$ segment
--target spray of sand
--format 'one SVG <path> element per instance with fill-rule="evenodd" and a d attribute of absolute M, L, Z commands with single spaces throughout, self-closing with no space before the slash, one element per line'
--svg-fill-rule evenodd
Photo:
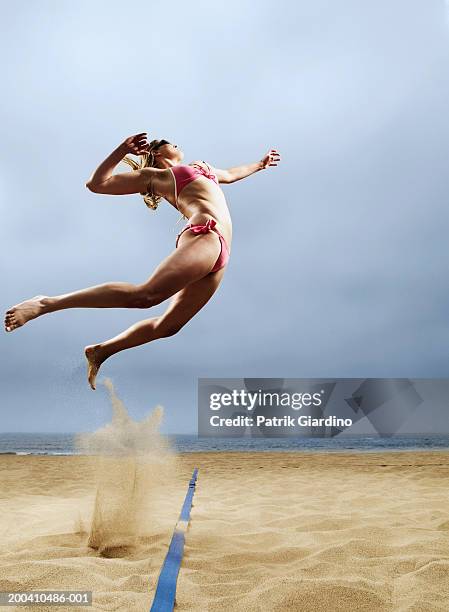
<path fill-rule="evenodd" d="M 116 395 L 112 381 L 104 378 L 104 383 L 110 395 L 113 411 L 112 422 L 93 433 L 80 434 L 77 439 L 77 446 L 82 453 L 94 455 L 97 480 L 97 491 L 88 541 L 89 546 L 98 550 L 102 556 L 113 557 L 123 556 L 133 551 L 139 544 L 139 539 L 151 526 L 155 506 L 163 494 L 164 484 L 173 477 L 176 471 L 176 454 L 170 446 L 168 440 L 159 433 L 159 429 L 163 415 L 163 407 L 157 406 L 143 421 L 137 422 L 131 419 L 123 403 Z"/>

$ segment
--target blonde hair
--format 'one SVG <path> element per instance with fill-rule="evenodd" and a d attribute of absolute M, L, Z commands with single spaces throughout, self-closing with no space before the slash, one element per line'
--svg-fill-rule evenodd
<path fill-rule="evenodd" d="M 155 164 L 156 159 L 153 152 L 157 147 L 161 141 L 159 140 L 152 140 L 149 144 L 149 152 L 140 155 L 140 163 L 131 158 L 126 155 L 122 161 L 128 164 L 134 170 L 139 170 L 148 167 L 156 167 Z M 150 189 L 146 192 L 140 192 L 146 205 L 153 210 L 157 209 L 159 203 L 163 198 L 154 194 L 152 190 L 152 180 L 149 181 Z"/>

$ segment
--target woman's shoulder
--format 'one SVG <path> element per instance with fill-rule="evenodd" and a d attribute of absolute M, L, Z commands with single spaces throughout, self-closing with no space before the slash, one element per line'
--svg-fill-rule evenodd
<path fill-rule="evenodd" d="M 144 177 L 145 175 L 150 176 L 161 175 L 162 173 L 166 172 L 166 169 L 162 168 L 148 167 L 149 166 L 142 168 L 141 167 L 140 172 Z"/>

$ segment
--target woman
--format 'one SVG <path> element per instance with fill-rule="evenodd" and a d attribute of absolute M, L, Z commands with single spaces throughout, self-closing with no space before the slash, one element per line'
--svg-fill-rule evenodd
<path fill-rule="evenodd" d="M 232 183 L 270 166 L 275 166 L 280 159 L 278 152 L 273 148 L 258 162 L 225 170 L 214 168 L 202 161 L 181 165 L 184 155 L 178 146 L 164 140 L 154 140 L 148 144 L 145 132 L 127 138 L 100 164 L 85 185 L 94 193 L 117 195 L 140 193 L 149 207 L 155 209 L 163 197 L 189 221 L 185 228 L 178 234 L 174 251 L 158 266 L 148 280 L 138 285 L 122 282 L 108 283 L 53 297 L 38 295 L 9 309 L 5 317 L 5 330 L 9 332 L 44 314 L 68 308 L 150 308 L 173 296 L 168 308 L 163 315 L 138 322 L 114 338 L 85 348 L 88 365 L 88 380 L 93 390 L 99 368 L 106 359 L 117 352 L 175 334 L 208 302 L 220 284 L 229 258 L 232 235 L 232 224 L 225 197 L 218 183 Z M 112 175 L 113 170 L 121 160 L 127 162 L 134 171 Z M 128 154 L 140 155 L 140 164 L 126 156 Z"/>

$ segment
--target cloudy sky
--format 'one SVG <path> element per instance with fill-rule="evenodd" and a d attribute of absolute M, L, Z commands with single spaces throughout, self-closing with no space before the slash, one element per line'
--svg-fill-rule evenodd
<path fill-rule="evenodd" d="M 58 294 L 109 281 L 142 282 L 174 247 L 178 214 L 165 202 L 156 213 L 147 209 L 139 196 L 110 197 L 90 193 L 83 185 L 94 168 L 129 134 L 147 130 L 149 138 L 168 138 L 184 149 L 186 162 L 201 158 L 221 169 L 258 160 L 272 147 L 281 151 L 282 164 L 223 188 L 233 217 L 232 257 L 221 286 L 211 301 L 178 335 L 118 354 L 104 365 L 101 373 L 111 377 L 134 418 L 140 418 L 158 403 L 165 408 L 163 432 L 196 432 L 196 384 L 199 377 L 447 377 L 449 360 L 449 200 L 449 121 L 449 10 L 444 0 L 308 1 L 147 2 L 42 0 L 38 3 L 3 3 L 1 34 L 2 79 L 1 182 L 2 309 L 36 294 Z M 149 314 L 141 311 L 77 309 L 53 313 L 1 338 L 1 431 L 73 431 L 94 429 L 109 419 L 110 407 L 104 386 L 93 392 L 86 383 L 83 346 L 109 338 Z M 154 315 L 163 312 L 165 304 L 153 309 Z"/>

